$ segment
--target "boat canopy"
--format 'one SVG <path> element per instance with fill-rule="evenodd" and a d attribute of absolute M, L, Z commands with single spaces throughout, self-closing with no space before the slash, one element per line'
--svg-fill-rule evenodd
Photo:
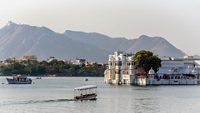
<path fill-rule="evenodd" d="M 74 88 L 74 90 L 85 90 L 90 89 L 97 88 L 97 85 L 85 85 L 87 86 L 83 86 Z"/>

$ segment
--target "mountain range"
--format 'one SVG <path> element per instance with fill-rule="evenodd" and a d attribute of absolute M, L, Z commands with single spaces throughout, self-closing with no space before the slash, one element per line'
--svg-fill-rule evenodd
<path fill-rule="evenodd" d="M 151 51 L 160 56 L 164 56 L 181 57 L 187 55 L 168 42 L 168 41 L 161 37 L 150 37 L 142 34 L 139 38 L 135 39 L 129 39 L 122 37 L 110 37 L 106 35 L 98 33 L 88 33 L 84 32 L 67 30 L 63 33 L 58 33 L 53 31 L 46 27 L 42 27 L 32 26 L 24 24 L 17 24 L 12 22 L 8 22 L 5 26 L 0 29 L 0 58 L 1 60 L 12 57 L 19 57 L 25 55 L 37 55 L 38 59 L 41 60 L 49 58 L 51 56 L 61 59 L 65 59 L 84 58 L 90 61 L 94 61 L 107 63 L 108 55 L 115 51 L 123 51 L 131 53 L 134 53 L 140 50 L 147 50 Z"/>

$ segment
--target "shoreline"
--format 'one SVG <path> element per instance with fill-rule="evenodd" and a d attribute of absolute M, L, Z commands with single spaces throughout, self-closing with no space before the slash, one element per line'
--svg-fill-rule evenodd
<path fill-rule="evenodd" d="M 89 77 L 87 78 L 94 77 L 105 77 L 103 76 L 27 76 L 30 77 Z M 8 76 L 2 75 L 1 75 L 0 76 L 1 77 L 13 77 L 9 75 Z"/>

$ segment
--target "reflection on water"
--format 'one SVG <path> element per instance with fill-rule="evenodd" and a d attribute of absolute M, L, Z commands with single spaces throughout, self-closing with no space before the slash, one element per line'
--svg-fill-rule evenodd
<path fill-rule="evenodd" d="M 135 98 L 137 99 L 133 100 L 133 102 L 132 102 L 134 107 L 134 111 L 138 113 L 140 113 L 144 111 L 145 108 L 146 113 L 158 113 L 159 111 L 158 104 L 159 106 L 159 104 L 156 98 Z"/>
<path fill-rule="evenodd" d="M 120 86 L 104 84 L 103 82 L 103 78 L 89 78 L 89 81 L 85 81 L 85 78 L 74 77 L 62 78 L 63 77 L 51 78 L 45 77 L 42 79 L 33 79 L 36 84 L 26 85 L 8 85 L 6 82 L 4 77 L 0 77 L 0 83 L 5 83 L 0 85 L 0 113 L 54 113 L 58 112 L 59 113 L 102 113 L 199 113 L 200 109 L 200 86 L 162 86 L 140 87 L 125 85 Z M 73 88 L 83 85 L 87 85 L 88 84 L 97 84 L 98 88 L 98 96 L 96 101 L 71 101 L 73 97 Z"/>

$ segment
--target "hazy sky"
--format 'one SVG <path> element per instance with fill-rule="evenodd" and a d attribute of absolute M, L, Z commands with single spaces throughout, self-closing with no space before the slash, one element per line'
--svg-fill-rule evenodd
<path fill-rule="evenodd" d="M 69 30 L 74 30 L 90 32 L 99 32 L 113 37 L 118 36 L 132 38 L 137 38 L 143 34 L 151 36 L 159 36 L 163 37 L 178 48 L 190 55 L 199 54 L 200 56 L 200 0 L 0 0 L 0 27 L 2 27 L 10 20 L 17 23 L 23 23 L 38 26 L 45 26 L 57 32 L 61 33 L 68 29 Z"/>

